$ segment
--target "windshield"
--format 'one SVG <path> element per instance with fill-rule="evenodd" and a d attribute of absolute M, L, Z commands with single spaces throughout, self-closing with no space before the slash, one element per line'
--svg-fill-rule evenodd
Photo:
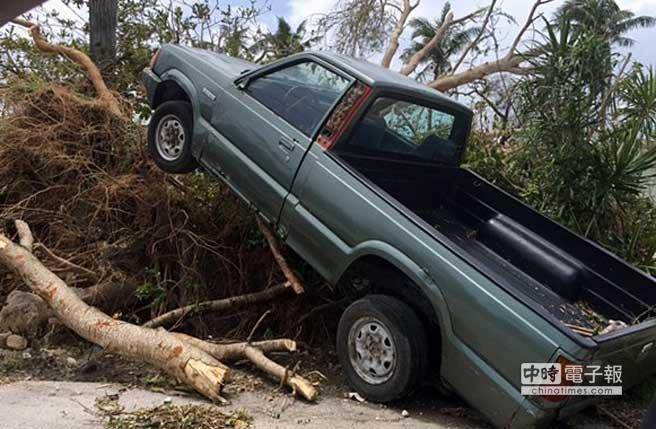
<path fill-rule="evenodd" d="M 402 160 L 414 160 L 457 164 L 466 137 L 468 120 L 464 118 L 459 118 L 457 114 L 413 102 L 385 97 L 381 97 L 375 101 L 353 131 L 351 138 L 337 149 L 346 152 Z"/>

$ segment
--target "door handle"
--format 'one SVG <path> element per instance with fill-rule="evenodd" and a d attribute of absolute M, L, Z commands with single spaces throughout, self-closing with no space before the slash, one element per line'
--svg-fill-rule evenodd
<path fill-rule="evenodd" d="M 278 143 L 279 147 L 284 150 L 290 152 L 294 150 L 296 141 L 294 140 L 291 141 L 285 138 L 281 138 Z"/>

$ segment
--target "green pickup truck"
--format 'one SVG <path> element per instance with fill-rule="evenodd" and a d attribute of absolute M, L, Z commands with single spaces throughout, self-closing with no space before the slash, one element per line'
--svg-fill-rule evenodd
<path fill-rule="evenodd" d="M 468 108 L 419 83 L 382 68 L 338 54 L 323 52 L 300 53 L 263 67 L 209 51 L 164 44 L 144 71 L 144 81 L 154 113 L 149 128 L 149 150 L 158 166 L 169 173 L 189 173 L 201 167 L 224 182 L 276 229 L 280 237 L 332 284 L 347 282 L 361 296 L 344 311 L 337 332 L 337 351 L 349 384 L 368 400 L 388 402 L 408 394 L 421 380 L 437 379 L 483 413 L 496 427 L 544 427 L 593 403 L 599 396 L 522 395 L 522 364 L 535 363 L 570 365 L 621 365 L 621 384 L 625 390 L 656 371 L 656 318 L 656 281 L 603 249 L 545 217 L 467 169 L 461 167 L 473 115 Z M 602 330 L 607 322 L 620 328 Z"/>

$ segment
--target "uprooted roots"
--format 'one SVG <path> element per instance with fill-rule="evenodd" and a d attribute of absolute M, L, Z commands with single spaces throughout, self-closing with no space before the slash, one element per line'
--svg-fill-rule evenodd
<path fill-rule="evenodd" d="M 0 120 L 0 217 L 7 232 L 14 231 L 10 220 L 22 219 L 29 223 L 40 244 L 35 247 L 35 254 L 72 287 L 119 290 L 112 305 L 103 307 L 109 311 L 120 310 L 129 315 L 126 297 L 138 296 L 151 305 L 132 320 L 142 322 L 170 309 L 208 299 L 222 298 L 260 290 L 283 279 L 263 239 L 259 235 L 253 216 L 243 208 L 221 187 L 202 174 L 173 177 L 158 170 L 147 157 L 143 127 L 117 118 L 100 105 L 86 103 L 66 89 L 37 82 L 13 84 L 2 93 L 4 111 Z M 232 334 L 247 332 L 261 312 L 253 311 L 250 317 L 243 317 L 231 324 Z M 3 283 L 1 294 L 7 294 L 19 284 L 15 277 Z"/>

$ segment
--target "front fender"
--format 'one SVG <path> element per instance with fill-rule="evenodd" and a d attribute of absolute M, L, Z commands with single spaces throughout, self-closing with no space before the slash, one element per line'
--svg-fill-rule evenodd
<path fill-rule="evenodd" d="M 193 111 L 194 123 L 195 130 L 197 122 L 200 117 L 200 103 L 197 90 L 190 79 L 178 69 L 169 69 L 160 75 L 161 82 L 164 82 L 168 80 L 172 81 L 179 85 L 185 92 L 191 102 Z"/>

